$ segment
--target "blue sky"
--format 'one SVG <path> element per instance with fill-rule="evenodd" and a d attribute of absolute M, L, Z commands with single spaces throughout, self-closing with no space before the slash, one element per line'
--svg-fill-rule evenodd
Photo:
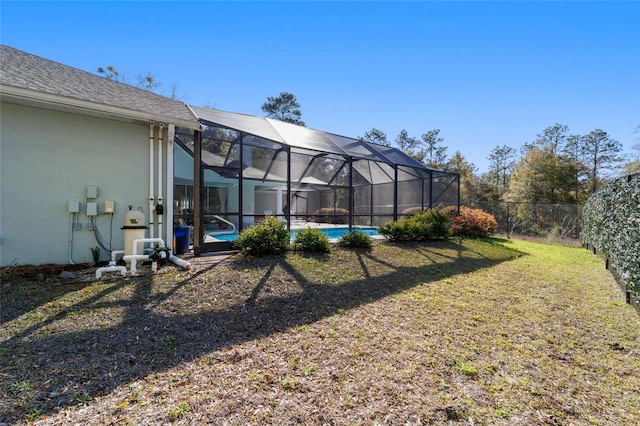
<path fill-rule="evenodd" d="M 640 2 L 482 2 L 264 2 L 98 2 L 16 2 L 4 0 L 0 3 L 1 43 L 90 72 L 96 72 L 98 66 L 113 65 L 134 83 L 136 75 L 151 72 L 167 91 L 176 83 L 186 103 L 263 116 L 260 107 L 266 98 L 287 90 L 298 97 L 306 126 L 356 138 L 375 127 L 385 132 L 392 142 L 403 128 L 415 138 L 437 127 L 450 155 L 458 150 L 483 173 L 487 168 L 489 151 L 499 145 L 520 146 L 556 123 L 567 125 L 572 134 L 585 134 L 600 128 L 624 145 L 626 153 L 640 141 L 640 133 L 633 132 L 640 123 Z"/>

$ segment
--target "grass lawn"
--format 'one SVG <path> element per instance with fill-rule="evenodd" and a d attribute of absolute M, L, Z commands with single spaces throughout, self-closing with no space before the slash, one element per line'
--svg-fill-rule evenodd
<path fill-rule="evenodd" d="M 63 281 L 47 268 L 10 268 L 3 271 L 1 288 L 0 367 L 0 422 L 51 424 L 248 424 L 371 425 L 375 424 L 556 425 L 638 425 L 640 409 L 640 316 L 626 301 L 600 259 L 585 249 L 514 240 L 493 239 L 440 242 L 416 245 L 375 244 L 371 252 L 335 248 L 327 257 L 296 254 L 195 265 L 190 272 L 167 266 L 156 275 L 92 280 L 94 269 L 79 271 L 76 279 Z"/>

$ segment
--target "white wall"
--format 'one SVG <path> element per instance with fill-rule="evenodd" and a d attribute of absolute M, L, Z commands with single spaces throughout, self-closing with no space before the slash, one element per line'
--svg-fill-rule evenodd
<path fill-rule="evenodd" d="M 122 228 L 126 206 L 143 207 L 148 220 L 149 170 L 149 124 L 135 124 L 3 103 L 1 107 L 2 116 L 0 143 L 0 265 L 22 264 L 69 263 L 68 254 L 70 222 L 68 201 L 81 201 L 81 211 L 79 218 L 82 228 L 73 235 L 73 261 L 77 263 L 92 262 L 91 247 L 98 246 L 94 233 L 87 228 L 89 220 L 86 214 L 86 189 L 88 185 L 97 185 L 98 191 L 98 212 L 104 212 L 104 200 L 115 200 L 115 213 L 112 223 L 109 215 L 97 216 L 98 229 L 109 244 L 110 228 L 112 249 L 122 249 L 124 241 Z M 101 249 L 101 260 L 107 260 L 108 254 Z"/>

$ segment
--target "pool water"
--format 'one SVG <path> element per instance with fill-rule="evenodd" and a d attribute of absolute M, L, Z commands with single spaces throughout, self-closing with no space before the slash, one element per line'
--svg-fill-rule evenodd
<path fill-rule="evenodd" d="M 230 234 L 225 234 L 213 235 L 214 238 L 220 241 L 234 241 L 237 239 L 238 235 L 238 233 L 232 233 Z"/>
<path fill-rule="evenodd" d="M 322 233 L 326 235 L 330 239 L 338 239 L 347 233 L 348 233 L 349 229 L 340 227 L 342 228 L 329 228 L 319 229 Z M 355 226 L 351 229 L 359 231 L 371 236 L 378 236 L 377 228 L 373 227 L 355 227 Z M 291 239 L 294 239 L 299 230 L 292 230 L 291 233 Z"/>
<path fill-rule="evenodd" d="M 340 238 L 350 230 L 346 227 L 341 227 L 339 228 L 325 228 L 319 229 L 322 233 L 326 235 L 329 239 L 338 239 Z M 355 226 L 351 229 L 360 231 L 372 237 L 379 236 L 378 232 L 376 227 L 361 227 Z M 221 241 L 235 241 L 238 236 L 237 232 L 232 234 L 226 234 L 214 235 L 215 238 Z M 293 230 L 290 234 L 292 241 L 297 234 L 301 230 Z"/>

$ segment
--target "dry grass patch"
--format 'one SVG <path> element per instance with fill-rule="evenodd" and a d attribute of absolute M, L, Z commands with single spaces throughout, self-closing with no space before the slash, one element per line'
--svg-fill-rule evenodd
<path fill-rule="evenodd" d="M 634 425 L 640 408 L 640 322 L 597 257 L 583 249 L 495 239 L 413 245 L 376 244 L 371 251 L 334 249 L 329 256 L 290 255 L 238 260 L 185 272 L 167 266 L 160 274 L 98 282 L 41 280 L 3 270 L 0 375 L 0 421 L 23 423 L 33 421 L 43 424 L 409 424 Z"/>

